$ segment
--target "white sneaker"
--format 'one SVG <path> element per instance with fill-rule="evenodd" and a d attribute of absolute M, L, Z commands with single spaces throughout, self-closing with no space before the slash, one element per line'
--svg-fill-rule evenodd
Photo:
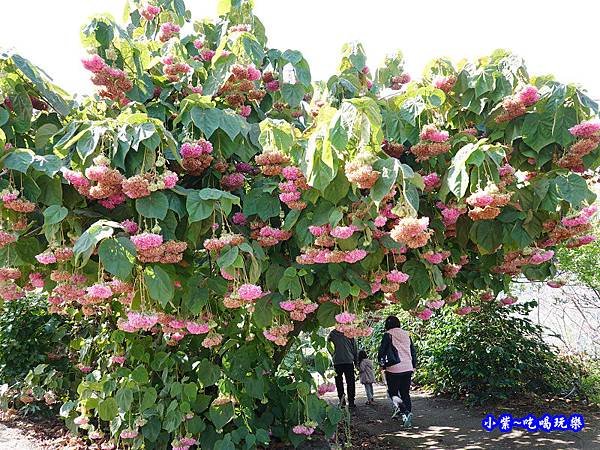
<path fill-rule="evenodd" d="M 404 427 L 409 428 L 412 426 L 412 413 L 410 412 L 406 415 L 405 416 L 403 421 L 404 423 Z"/>
<path fill-rule="evenodd" d="M 392 416 L 390 417 L 393 419 L 400 415 L 401 413 L 401 411 L 399 407 L 395 405 Z"/>

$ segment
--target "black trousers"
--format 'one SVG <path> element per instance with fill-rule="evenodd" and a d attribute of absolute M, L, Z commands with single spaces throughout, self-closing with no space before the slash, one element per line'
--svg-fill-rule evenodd
<path fill-rule="evenodd" d="M 385 374 L 389 397 L 399 396 L 402 401 L 402 405 L 400 405 L 402 412 L 411 412 L 412 406 L 410 395 L 410 390 L 412 371 L 410 371 L 399 373 L 391 373 L 386 371 Z"/>
<path fill-rule="evenodd" d="M 335 373 L 336 371 L 335 381 L 338 397 L 341 399 L 344 395 L 344 389 L 343 378 L 344 376 L 347 386 L 347 399 L 349 404 L 354 404 L 355 398 L 355 386 L 354 365 L 351 363 L 347 363 L 343 364 L 338 364 L 334 365 Z"/>

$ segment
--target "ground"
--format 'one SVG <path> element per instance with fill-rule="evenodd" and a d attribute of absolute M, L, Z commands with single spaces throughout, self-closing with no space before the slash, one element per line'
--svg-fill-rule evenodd
<path fill-rule="evenodd" d="M 479 408 L 467 408 L 459 401 L 435 397 L 420 391 L 412 392 L 414 420 L 412 429 L 404 430 L 398 421 L 390 420 L 392 410 L 383 384 L 375 386 L 376 405 L 366 407 L 363 386 L 357 385 L 357 409 L 352 418 L 354 448 L 390 450 L 419 449 L 452 449 L 471 450 L 488 449 L 492 450 L 527 449 L 571 450 L 571 449 L 600 450 L 600 414 L 571 404 L 556 401 L 546 403 L 553 406 L 543 407 L 544 401 L 536 407 L 529 409 L 520 401 L 515 403 L 513 407 L 502 406 L 491 409 Z M 533 433 L 517 430 L 505 434 L 495 430 L 489 433 L 482 429 L 481 421 L 486 414 L 493 414 L 497 417 L 501 412 L 507 412 L 519 417 L 529 413 L 539 416 L 543 413 L 568 415 L 574 412 L 582 413 L 586 420 L 586 427 L 578 433 L 569 432 Z M 334 393 L 328 400 L 337 401 Z"/>
<path fill-rule="evenodd" d="M 421 391 L 412 392 L 414 417 L 412 429 L 402 429 L 400 422 L 390 419 L 391 409 L 384 385 L 375 385 L 376 405 L 366 407 L 363 386 L 357 385 L 357 408 L 351 419 L 352 448 L 375 450 L 408 450 L 417 449 L 448 450 L 454 449 L 471 450 L 547 449 L 552 450 L 600 450 L 600 412 L 578 405 L 557 401 L 534 400 L 519 398 L 509 406 L 505 405 L 490 409 L 480 408 L 467 408 L 459 401 L 436 397 Z M 84 448 L 74 439 L 70 439 L 62 428 L 54 422 L 35 422 L 10 419 L 0 422 L 0 450 L 63 450 Z M 517 417 L 530 413 L 537 415 L 543 413 L 568 415 L 574 412 L 582 413 L 586 420 L 586 427 L 580 432 L 527 433 L 518 429 L 504 435 L 497 431 L 486 433 L 481 426 L 481 420 L 488 412 L 497 416 L 502 412 L 508 412 Z M 316 440 L 303 447 L 315 450 L 331 449 L 332 445 Z M 330 394 L 325 398 L 331 402 L 337 401 L 335 394 Z"/>

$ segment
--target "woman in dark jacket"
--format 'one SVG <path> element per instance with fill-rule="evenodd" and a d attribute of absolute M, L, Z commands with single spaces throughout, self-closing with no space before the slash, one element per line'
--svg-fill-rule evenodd
<path fill-rule="evenodd" d="M 402 329 L 399 319 L 394 316 L 388 316 L 384 325 L 385 330 L 379 350 L 378 360 L 382 370 L 385 370 L 385 376 L 388 389 L 388 393 L 393 403 L 394 410 L 392 418 L 394 418 L 401 414 L 404 422 L 404 426 L 409 427 L 412 425 L 412 407 L 410 395 L 410 387 L 412 375 L 416 367 L 416 352 L 410 336 L 408 332 Z"/>

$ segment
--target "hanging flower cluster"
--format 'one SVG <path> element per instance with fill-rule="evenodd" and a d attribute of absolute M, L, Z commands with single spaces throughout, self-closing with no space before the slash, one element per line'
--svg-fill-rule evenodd
<path fill-rule="evenodd" d="M 511 197 L 511 193 L 500 193 L 498 188 L 495 184 L 490 184 L 483 190 L 479 190 L 469 196 L 466 201 L 472 208 L 468 213 L 469 217 L 474 221 L 481 220 L 488 220 L 493 219 L 499 215 L 501 211 L 500 208 L 507 205 Z"/>
<path fill-rule="evenodd" d="M 280 84 L 278 80 L 274 78 L 274 74 L 272 72 L 268 71 L 263 73 L 262 79 L 264 83 L 266 90 L 270 92 L 275 92 L 279 90 L 280 88 Z"/>
<path fill-rule="evenodd" d="M 390 156 L 396 158 L 401 158 L 399 157 L 406 152 L 406 148 L 403 144 L 389 141 L 388 140 L 384 140 L 381 147 L 384 152 Z"/>
<path fill-rule="evenodd" d="M 202 174 L 210 165 L 213 160 L 213 156 L 211 154 L 213 150 L 213 146 L 209 141 L 202 139 L 194 142 L 187 142 L 181 145 L 180 150 L 180 154 L 182 158 L 182 162 L 181 164 L 184 170 L 191 175 L 198 176 Z"/>
<path fill-rule="evenodd" d="M 432 264 L 436 265 L 442 263 L 442 261 L 446 259 L 450 256 L 450 252 L 448 251 L 435 252 L 431 250 L 428 251 L 422 254 L 422 257 L 427 261 Z"/>
<path fill-rule="evenodd" d="M 450 92 L 454 86 L 457 80 L 456 76 L 452 75 L 446 76 L 438 75 L 433 78 L 432 83 L 433 86 L 441 90 L 446 93 Z"/>
<path fill-rule="evenodd" d="M 171 22 L 166 22 L 161 25 L 158 36 L 159 40 L 163 43 L 169 41 L 173 37 L 177 36 L 180 30 L 179 26 Z"/>
<path fill-rule="evenodd" d="M 345 262 L 351 264 L 355 263 L 363 259 L 367 256 L 367 252 L 362 249 L 357 249 L 345 251 L 339 250 L 333 250 L 312 248 L 308 248 L 296 258 L 297 263 L 310 265 L 315 264 L 341 263 Z"/>
<path fill-rule="evenodd" d="M 84 68 L 94 74 L 91 80 L 94 85 L 103 87 L 99 92 L 100 96 L 113 100 L 123 106 L 130 103 L 125 94 L 133 88 L 133 84 L 129 79 L 127 75 L 123 70 L 109 66 L 99 55 L 95 54 L 86 59 L 82 60 Z"/>
<path fill-rule="evenodd" d="M 524 265 L 539 265 L 552 259 L 554 255 L 554 251 L 550 250 L 545 251 L 541 249 L 535 249 L 527 251 L 528 250 L 508 252 L 504 255 L 503 262 L 498 266 L 492 268 L 492 271 L 496 273 L 502 273 L 510 275 L 519 275 L 522 271 Z"/>
<path fill-rule="evenodd" d="M 263 334 L 266 339 L 280 346 L 285 346 L 288 341 L 288 334 L 294 330 L 294 326 L 290 324 L 282 324 L 284 325 L 273 326 L 263 331 Z"/>
<path fill-rule="evenodd" d="M 13 243 L 17 240 L 15 235 L 11 233 L 9 233 L 3 230 L 0 230 L 0 248 L 2 248 L 9 244 Z"/>
<path fill-rule="evenodd" d="M 357 185 L 361 189 L 370 189 L 376 183 L 382 173 L 374 169 L 370 163 L 373 156 L 365 152 L 361 152 L 356 156 L 354 160 L 350 161 L 345 164 L 345 173 L 349 182 Z"/>
<path fill-rule="evenodd" d="M 290 313 L 290 318 L 295 321 L 303 321 L 306 319 L 307 315 L 312 313 L 318 308 L 318 304 L 306 299 L 297 299 L 295 300 L 290 300 L 284 301 L 279 304 L 280 308 Z"/>
<path fill-rule="evenodd" d="M 244 66 L 237 64 L 231 68 L 231 74 L 225 83 L 219 89 L 217 95 L 224 98 L 225 103 L 233 108 L 238 110 L 242 116 L 247 117 L 251 111 L 251 107 L 244 104 L 247 102 L 260 102 L 266 94 L 266 91 L 258 87 L 256 82 L 260 81 L 262 75 L 260 71 L 253 65 Z"/>
<path fill-rule="evenodd" d="M 178 175 L 172 171 L 166 170 L 162 174 L 152 173 L 146 173 L 142 175 L 135 175 L 122 181 L 121 187 L 124 194 L 129 198 L 134 199 L 146 197 L 158 190 L 170 189 L 174 187 L 178 180 Z"/>
<path fill-rule="evenodd" d="M 204 241 L 203 245 L 206 250 L 211 251 L 218 253 L 226 246 L 237 246 L 245 242 L 246 238 L 240 234 L 226 233 L 217 238 L 209 238 Z"/>
<path fill-rule="evenodd" d="M 292 428 L 293 433 L 300 435 L 309 436 L 313 434 L 317 425 L 316 423 L 311 422 L 307 422 L 307 424 L 303 424 L 297 425 Z"/>
<path fill-rule="evenodd" d="M 449 141 L 449 133 L 446 131 L 441 131 L 433 124 L 429 124 L 424 126 L 420 134 L 420 141 L 415 145 L 410 148 L 410 152 L 414 154 L 417 162 L 425 161 L 431 158 L 448 152 L 451 148 Z"/>
<path fill-rule="evenodd" d="M 153 21 L 155 17 L 159 14 L 161 10 L 160 7 L 149 4 L 148 4 L 139 10 L 141 16 L 145 18 L 148 21 Z"/>
<path fill-rule="evenodd" d="M 291 231 L 283 230 L 260 224 L 261 223 L 254 223 L 250 225 L 252 229 L 251 233 L 251 237 L 257 241 L 261 247 L 271 247 L 276 245 L 279 243 L 290 239 L 292 235 Z"/>
<path fill-rule="evenodd" d="M 163 71 L 169 81 L 173 82 L 177 82 L 181 80 L 181 78 L 191 74 L 194 70 L 187 63 L 179 62 L 175 62 L 174 57 L 169 55 L 162 59 L 163 67 Z"/>
<path fill-rule="evenodd" d="M 183 257 L 183 253 L 187 248 L 187 242 L 181 241 L 171 240 L 163 243 L 163 236 L 153 233 L 141 233 L 130 237 L 131 242 L 135 245 L 138 261 L 145 263 L 155 262 L 175 264 L 181 261 Z"/>
<path fill-rule="evenodd" d="M 458 220 L 461 215 L 467 213 L 467 208 L 463 207 L 459 207 L 455 205 L 447 205 L 441 202 L 437 202 L 436 207 L 440 210 L 442 217 L 442 222 L 445 227 L 445 236 L 450 237 L 456 236 L 456 224 Z"/>
<path fill-rule="evenodd" d="M 14 282 L 19 279 L 20 279 L 22 274 L 20 270 L 16 268 L 2 267 L 0 270 L 0 299 L 7 301 L 11 301 L 16 300 L 23 297 L 24 293 L 22 289 Z"/>
<path fill-rule="evenodd" d="M 255 156 L 255 161 L 260 168 L 263 175 L 270 176 L 281 175 L 284 167 L 289 165 L 291 159 L 286 155 L 280 151 L 272 150 L 271 151 L 267 151 Z"/>
<path fill-rule="evenodd" d="M 344 311 L 335 316 L 336 324 L 335 328 L 342 333 L 347 337 L 352 338 L 365 337 L 369 336 L 372 332 L 372 328 L 365 325 L 357 319 L 357 317 L 355 314 Z"/>
<path fill-rule="evenodd" d="M 306 179 L 300 169 L 294 166 L 287 166 L 282 169 L 281 175 L 285 178 L 286 182 L 279 183 L 278 187 L 281 192 L 279 196 L 280 201 L 286 204 L 290 209 L 301 210 L 307 207 L 306 202 L 302 201 L 301 196 L 302 192 L 311 188 L 307 183 Z"/>
<path fill-rule="evenodd" d="M 393 229 L 390 234 L 391 238 L 395 241 L 411 248 L 417 248 L 425 246 L 433 233 L 433 230 L 428 229 L 429 221 L 429 217 L 423 217 L 419 219 L 410 217 L 400 219 L 397 225 Z"/>
<path fill-rule="evenodd" d="M 381 291 L 388 295 L 396 292 L 400 289 L 400 284 L 406 283 L 410 277 L 409 275 L 396 269 L 394 269 L 387 273 L 378 273 L 374 275 L 374 280 L 371 284 L 371 295 Z"/>
<path fill-rule="evenodd" d="M 505 98 L 502 103 L 502 112 L 494 119 L 498 123 L 506 122 L 523 115 L 527 112 L 527 108 L 535 104 L 539 100 L 540 96 L 536 87 L 531 85 L 527 85 L 516 94 Z"/>
<path fill-rule="evenodd" d="M 440 187 L 441 183 L 441 179 L 439 175 L 435 172 L 432 172 L 428 174 L 423 176 L 423 180 L 425 187 L 425 191 L 427 192 L 431 192 L 436 189 Z"/>
<path fill-rule="evenodd" d="M 108 158 L 101 156 L 94 158 L 94 164 L 86 169 L 84 173 L 79 172 L 68 169 L 63 169 L 63 176 L 79 193 L 87 198 L 94 200 L 98 200 L 100 204 L 108 209 L 112 209 L 124 202 L 126 198 L 122 191 L 123 176 L 118 170 L 110 168 Z"/>
<path fill-rule="evenodd" d="M 514 183 L 516 180 L 515 174 L 516 170 L 510 164 L 506 163 L 498 169 L 500 180 L 498 187 L 501 190 Z"/>
<path fill-rule="evenodd" d="M 393 76 L 390 79 L 390 89 L 395 90 L 399 90 L 403 87 L 402 86 L 410 82 L 411 80 L 411 76 L 407 73 L 402 73 L 401 75 Z"/>
<path fill-rule="evenodd" d="M 35 256 L 36 260 L 41 264 L 46 265 L 53 264 L 59 262 L 65 262 L 70 260 L 73 256 L 73 249 L 69 247 L 62 247 L 58 248 L 50 248 L 43 252 Z"/>
<path fill-rule="evenodd" d="M 4 208 L 20 213 L 32 213 L 35 209 L 35 204 L 21 197 L 20 196 L 20 192 L 15 190 L 4 189 L 0 194 L 0 199 L 2 200 Z"/>
<path fill-rule="evenodd" d="M 582 122 L 569 129 L 569 133 L 578 139 L 570 146 L 565 155 L 560 158 L 556 163 L 561 167 L 579 171 L 583 171 L 583 157 L 587 155 L 594 150 L 600 145 L 600 121 L 596 120 Z"/>

